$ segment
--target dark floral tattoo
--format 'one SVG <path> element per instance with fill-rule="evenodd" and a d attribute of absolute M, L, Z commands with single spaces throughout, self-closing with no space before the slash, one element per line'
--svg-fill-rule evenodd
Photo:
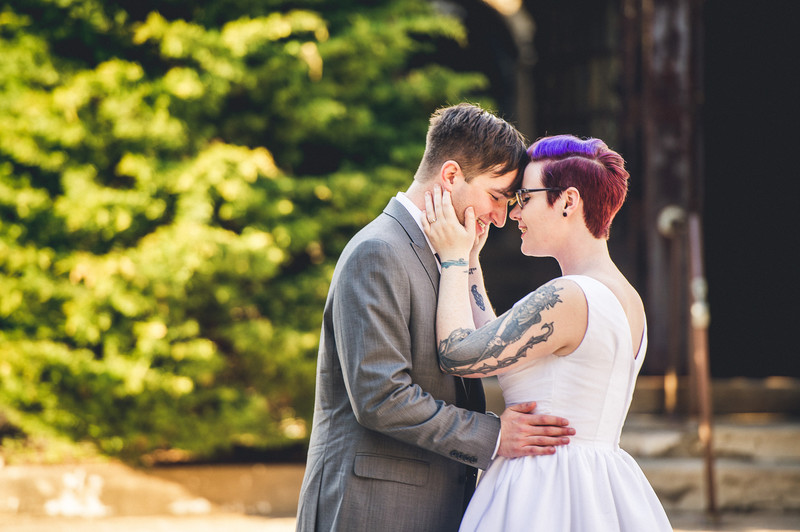
<path fill-rule="evenodd" d="M 449 337 L 441 341 L 438 348 L 440 365 L 445 372 L 454 375 L 489 374 L 514 364 L 523 359 L 534 345 L 547 341 L 554 331 L 554 322 L 541 323 L 539 330 L 542 334 L 534 334 L 514 354 L 504 354 L 506 347 L 520 340 L 528 330 L 542 322 L 542 312 L 553 307 L 562 301 L 558 293 L 561 289 L 552 284 L 548 284 L 541 287 L 521 301 L 513 308 L 476 331 L 462 328 L 454 330 Z"/>
<path fill-rule="evenodd" d="M 477 285 L 472 285 L 471 290 L 474 299 L 477 306 L 483 311 L 485 311 L 485 306 L 483 298 L 478 289 Z"/>

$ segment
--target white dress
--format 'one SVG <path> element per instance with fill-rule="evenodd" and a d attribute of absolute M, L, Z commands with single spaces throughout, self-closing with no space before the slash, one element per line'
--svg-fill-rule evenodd
<path fill-rule="evenodd" d="M 588 307 L 588 327 L 583 341 L 574 352 L 566 356 L 547 356 L 517 371 L 512 370 L 498 378 L 507 405 L 536 400 L 536 413 L 553 414 L 567 418 L 576 432 L 568 445 L 557 447 L 554 455 L 510 459 L 498 457 L 484 473 L 462 521 L 460 531 L 498 531 L 647 532 L 672 530 L 663 508 L 641 469 L 631 456 L 619 447 L 619 440 L 646 349 L 646 329 L 638 353 L 634 356 L 628 320 L 620 303 L 612 291 L 602 283 L 587 276 L 564 276 L 579 285 L 585 294 Z"/>

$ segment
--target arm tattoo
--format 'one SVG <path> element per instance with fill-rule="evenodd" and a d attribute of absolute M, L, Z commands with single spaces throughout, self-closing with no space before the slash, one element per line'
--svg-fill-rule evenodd
<path fill-rule="evenodd" d="M 443 261 L 441 264 L 442 269 L 443 269 L 456 266 L 468 266 L 468 264 L 466 260 L 462 258 L 455 260 Z"/>
<path fill-rule="evenodd" d="M 476 331 L 461 329 L 454 330 L 447 339 L 441 341 L 438 348 L 440 365 L 447 373 L 455 375 L 488 374 L 498 369 L 512 365 L 524 358 L 531 347 L 547 340 L 554 332 L 554 322 L 540 324 L 541 334 L 532 336 L 514 354 L 503 356 L 507 346 L 520 340 L 530 328 L 542 322 L 542 312 L 553 307 L 562 301 L 557 292 L 562 290 L 551 283 L 538 289 L 502 316 Z"/>
<path fill-rule="evenodd" d="M 477 270 L 477 267 L 470 267 L 468 271 L 469 275 L 473 275 Z"/>
<path fill-rule="evenodd" d="M 485 311 L 485 306 L 483 298 L 478 289 L 477 285 L 472 285 L 471 290 L 474 299 L 477 306 L 483 311 Z"/>

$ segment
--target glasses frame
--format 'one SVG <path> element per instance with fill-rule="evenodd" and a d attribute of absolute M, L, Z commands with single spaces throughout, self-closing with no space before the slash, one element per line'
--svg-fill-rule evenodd
<path fill-rule="evenodd" d="M 523 202 L 523 194 L 527 195 L 536 192 L 544 191 L 549 192 L 562 192 L 566 189 L 559 187 L 549 187 L 545 188 L 537 188 L 519 189 L 514 192 L 514 197 L 509 200 L 509 207 L 513 207 L 518 204 L 519 204 L 522 209 L 527 202 L 528 201 Z"/>

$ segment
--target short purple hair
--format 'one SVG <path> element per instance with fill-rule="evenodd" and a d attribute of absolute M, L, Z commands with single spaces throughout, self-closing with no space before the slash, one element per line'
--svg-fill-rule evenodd
<path fill-rule="evenodd" d="M 538 139 L 527 151 L 531 161 L 545 161 L 542 171 L 543 187 L 565 188 L 574 187 L 580 192 L 584 205 L 583 215 L 587 227 L 594 237 L 608 239 L 610 232 L 611 222 L 623 203 L 627 194 L 629 174 L 625 168 L 624 159 L 616 152 L 610 149 L 602 140 L 594 138 L 581 139 L 572 135 L 558 135 Z M 557 192 L 548 192 L 548 203 L 552 206 L 561 194 Z"/>

